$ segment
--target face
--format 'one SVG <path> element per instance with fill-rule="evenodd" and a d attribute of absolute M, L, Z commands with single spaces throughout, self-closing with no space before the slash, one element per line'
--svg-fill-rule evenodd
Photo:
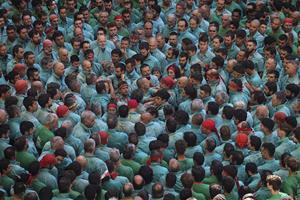
<path fill-rule="evenodd" d="M 280 104 L 280 102 L 277 98 L 276 95 L 273 95 L 272 98 L 271 103 L 272 101 L 272 106 L 276 106 Z"/>
<path fill-rule="evenodd" d="M 225 7 L 225 0 L 218 0 L 216 6 L 217 6 L 217 10 L 223 10 Z"/>
<path fill-rule="evenodd" d="M 25 15 L 27 16 L 23 16 L 23 24 L 27 26 L 32 24 L 32 21 L 30 15 Z"/>
<path fill-rule="evenodd" d="M 16 34 L 15 30 L 11 29 L 9 30 L 7 30 L 7 35 L 8 39 L 12 40 L 16 38 Z"/>
<path fill-rule="evenodd" d="M 177 45 L 177 36 L 175 35 L 171 35 L 169 38 L 169 44 L 174 47 L 178 46 Z"/>
<path fill-rule="evenodd" d="M 50 45 L 46 45 L 43 49 L 44 49 L 44 53 L 47 55 L 51 55 L 52 53 L 52 44 L 48 44 Z"/>
<path fill-rule="evenodd" d="M 155 71 L 154 70 L 152 74 L 158 78 L 159 80 L 161 78 L 161 74 L 160 71 L 156 70 Z"/>
<path fill-rule="evenodd" d="M 140 49 L 140 52 L 142 56 L 146 58 L 148 55 L 150 50 L 144 49 Z"/>
<path fill-rule="evenodd" d="M 125 72 L 120 69 L 122 68 L 117 67 L 119 68 L 115 68 L 115 74 L 117 77 L 121 77 L 121 75 Z"/>
<path fill-rule="evenodd" d="M 152 36 L 152 33 L 153 27 L 151 23 L 145 23 L 144 27 L 145 33 L 144 33 L 146 37 L 148 37 Z"/>
<path fill-rule="evenodd" d="M 254 50 L 255 50 L 255 46 L 253 42 L 247 42 L 247 45 L 246 46 L 248 51 L 251 52 Z"/>
<path fill-rule="evenodd" d="M 95 123 L 95 118 L 93 117 L 87 117 L 86 121 L 85 119 L 85 124 L 83 124 L 89 128 L 93 127 Z"/>
<path fill-rule="evenodd" d="M 285 68 L 287 74 L 290 75 L 295 75 L 297 72 L 297 65 L 295 65 L 292 63 L 287 63 L 286 67 Z"/>
<path fill-rule="evenodd" d="M 177 29 L 178 27 L 178 32 L 184 32 L 186 29 L 186 25 L 184 21 L 179 21 L 178 24 Z"/>
<path fill-rule="evenodd" d="M 124 13 L 122 16 L 123 20 L 125 24 L 129 24 L 131 20 L 130 18 L 130 14 L 128 13 Z"/>
<path fill-rule="evenodd" d="M 86 61 L 84 62 L 83 63 L 83 67 L 84 71 L 89 72 L 93 71 L 92 70 L 92 66 L 90 62 Z"/>
<path fill-rule="evenodd" d="M 132 63 L 127 63 L 126 66 L 126 71 L 127 73 L 131 73 L 134 69 L 134 65 L 130 64 Z"/>
<path fill-rule="evenodd" d="M 212 42 L 213 49 L 215 49 L 215 50 L 220 48 L 221 46 L 220 40 L 218 38 L 214 38 Z"/>
<path fill-rule="evenodd" d="M 51 22 L 51 26 L 56 27 L 58 26 L 59 21 L 58 16 L 54 15 L 52 15 L 51 17 L 50 24 Z"/>
<path fill-rule="evenodd" d="M 68 62 L 69 61 L 68 52 L 69 51 L 62 51 L 60 54 L 60 60 L 63 62 Z"/>
<path fill-rule="evenodd" d="M 58 65 L 55 69 L 55 74 L 59 76 L 60 77 L 62 77 L 64 74 L 64 65 L 62 64 L 58 64 Z"/>
<path fill-rule="evenodd" d="M 35 63 L 35 55 L 33 54 L 34 55 L 29 55 L 26 60 L 25 60 L 27 64 L 32 65 Z"/>
<path fill-rule="evenodd" d="M 114 37 L 117 36 L 117 28 L 118 27 L 115 26 L 111 27 L 107 30 L 109 30 L 109 33 L 110 37 Z"/>
<path fill-rule="evenodd" d="M 99 22 L 102 24 L 106 24 L 108 21 L 108 13 L 106 12 L 101 12 L 99 15 Z"/>
<path fill-rule="evenodd" d="M 200 41 L 199 46 L 201 52 L 206 52 L 208 48 L 208 42 L 204 42 Z"/>
<path fill-rule="evenodd" d="M 208 35 L 212 38 L 216 36 L 217 34 L 217 28 L 214 26 L 210 26 L 209 29 Z"/>
<path fill-rule="evenodd" d="M 204 99 L 205 98 L 207 97 L 207 93 L 204 91 L 202 90 L 201 89 L 199 94 L 200 98 Z"/>
<path fill-rule="evenodd" d="M 221 19 L 222 19 L 222 23 L 223 27 L 225 27 L 229 25 L 230 21 L 230 19 L 228 15 L 223 15 Z"/>
<path fill-rule="evenodd" d="M 55 38 L 55 43 L 59 46 L 63 46 L 64 44 L 64 36 L 60 36 Z"/>
<path fill-rule="evenodd" d="M 0 56 L 5 56 L 7 53 L 7 47 L 4 45 L 3 44 L 0 48 Z"/>
<path fill-rule="evenodd" d="M 21 30 L 19 34 L 19 37 L 22 39 L 27 39 L 28 37 L 28 32 L 26 28 L 25 28 Z"/>
<path fill-rule="evenodd" d="M 101 48 L 105 48 L 106 44 L 106 40 L 105 36 L 100 35 L 99 37 L 98 35 L 98 43 Z"/>
<path fill-rule="evenodd" d="M 67 17 L 67 13 L 66 9 L 62 8 L 62 10 L 61 8 L 59 14 L 62 19 L 65 19 Z"/>
<path fill-rule="evenodd" d="M 225 36 L 224 38 L 224 42 L 225 46 L 230 47 L 232 45 L 233 41 L 231 37 L 230 36 L 228 37 Z"/>
<path fill-rule="evenodd" d="M 143 77 L 149 77 L 151 73 L 150 67 L 146 66 L 147 67 L 142 68 L 141 73 Z"/>
<path fill-rule="evenodd" d="M 195 19 L 191 18 L 193 19 L 190 19 L 189 23 L 189 27 L 193 30 L 195 30 L 198 26 L 198 25 Z"/>
<path fill-rule="evenodd" d="M 278 30 L 280 27 L 281 23 L 279 19 L 274 19 L 271 23 L 271 28 L 274 30 Z"/>
<path fill-rule="evenodd" d="M 265 34 L 267 30 L 267 28 L 266 24 L 261 24 L 259 28 L 259 32 L 263 34 Z"/>
<path fill-rule="evenodd" d="M 172 70 L 168 70 L 168 76 L 169 76 L 174 79 L 175 79 L 175 72 Z"/>
<path fill-rule="evenodd" d="M 41 40 L 40 34 L 35 34 L 34 36 L 33 34 L 32 41 L 35 45 L 36 44 L 40 44 Z"/>
<path fill-rule="evenodd" d="M 112 58 L 111 56 L 112 60 L 113 63 L 118 63 L 121 59 L 119 55 L 117 54 L 112 54 Z"/>
<path fill-rule="evenodd" d="M 120 94 L 126 96 L 129 94 L 128 85 L 123 85 L 119 90 Z"/>
<path fill-rule="evenodd" d="M 244 61 L 246 58 L 246 52 L 244 51 L 239 51 L 236 58 L 238 62 Z"/>
<path fill-rule="evenodd" d="M 24 51 L 24 49 L 23 48 L 19 48 L 18 53 L 17 51 L 16 57 L 19 59 L 23 59 Z"/>

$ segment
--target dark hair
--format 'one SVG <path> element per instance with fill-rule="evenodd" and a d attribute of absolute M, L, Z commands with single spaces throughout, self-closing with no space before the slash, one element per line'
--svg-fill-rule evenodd
<path fill-rule="evenodd" d="M 263 148 L 268 151 L 269 156 L 272 157 L 274 156 L 275 150 L 275 145 L 274 144 L 269 142 L 266 142 L 262 144 L 262 148 Z"/>

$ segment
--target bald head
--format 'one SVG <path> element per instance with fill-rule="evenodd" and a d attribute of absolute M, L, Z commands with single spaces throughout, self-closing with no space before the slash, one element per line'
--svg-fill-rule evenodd
<path fill-rule="evenodd" d="M 179 88 L 183 88 L 187 85 L 188 81 L 188 78 L 185 76 L 181 77 L 180 77 L 177 82 Z"/>
<path fill-rule="evenodd" d="M 152 117 L 150 113 L 146 112 L 142 114 L 141 115 L 141 121 L 145 124 L 147 124 L 151 121 Z"/>
<path fill-rule="evenodd" d="M 178 171 L 180 166 L 179 165 L 178 161 L 175 159 L 171 159 L 169 162 L 169 166 L 170 172 L 177 172 Z"/>
<path fill-rule="evenodd" d="M 142 188 L 144 184 L 144 180 L 142 176 L 140 175 L 135 175 L 133 181 L 134 188 L 137 190 L 137 189 Z"/>
<path fill-rule="evenodd" d="M 260 119 L 260 118 L 264 118 L 269 117 L 269 111 L 268 107 L 264 105 L 261 105 L 257 107 L 256 110 L 256 117 Z"/>
<path fill-rule="evenodd" d="M 7 122 L 8 116 L 5 110 L 1 109 L 0 110 L 0 124 L 3 124 Z"/>
<path fill-rule="evenodd" d="M 81 155 L 77 157 L 76 160 L 81 166 L 82 170 L 83 169 L 85 168 L 87 164 L 87 159 L 83 156 Z"/>

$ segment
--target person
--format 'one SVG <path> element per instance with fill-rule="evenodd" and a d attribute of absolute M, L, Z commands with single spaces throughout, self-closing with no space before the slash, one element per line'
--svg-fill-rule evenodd
<path fill-rule="evenodd" d="M 270 190 L 272 195 L 269 199 L 278 199 L 278 198 L 280 199 L 284 197 L 285 197 L 289 196 L 285 193 L 280 192 L 280 188 L 282 183 L 282 181 L 280 177 L 276 175 L 269 175 L 266 180 L 268 189 Z"/>

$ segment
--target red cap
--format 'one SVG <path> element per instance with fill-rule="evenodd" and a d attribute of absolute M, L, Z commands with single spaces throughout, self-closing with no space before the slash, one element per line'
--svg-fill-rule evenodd
<path fill-rule="evenodd" d="M 15 84 L 15 89 L 17 93 L 23 92 L 23 91 L 27 89 L 27 81 L 25 80 L 17 80 Z"/>
<path fill-rule="evenodd" d="M 40 166 L 41 168 L 45 168 L 49 166 L 50 165 L 55 165 L 56 163 L 56 159 L 54 155 L 52 154 L 48 154 L 44 156 L 40 161 Z"/>
<path fill-rule="evenodd" d="M 55 30 L 51 25 L 49 28 L 48 26 L 45 30 L 45 33 L 48 34 L 49 34 L 55 31 Z"/>
<path fill-rule="evenodd" d="M 113 108 L 117 109 L 117 105 L 114 103 L 109 103 L 108 105 L 108 109 L 111 108 Z"/>
<path fill-rule="evenodd" d="M 280 122 L 284 122 L 286 117 L 286 114 L 283 112 L 276 112 L 274 116 L 274 119 Z"/>
<path fill-rule="evenodd" d="M 293 24 L 293 19 L 291 18 L 285 18 L 283 22 L 289 24 Z"/>
<path fill-rule="evenodd" d="M 23 70 L 25 70 L 25 68 L 26 68 L 24 64 L 20 63 L 18 63 L 14 66 L 13 70 L 14 72 L 19 73 Z"/>
<path fill-rule="evenodd" d="M 248 135 L 243 133 L 239 133 L 236 137 L 236 143 L 238 147 L 243 148 L 247 146 L 248 142 Z"/>
<path fill-rule="evenodd" d="M 118 15 L 113 18 L 116 20 L 123 20 L 123 17 L 120 15 Z"/>
<path fill-rule="evenodd" d="M 175 81 L 169 76 L 164 77 L 161 81 L 161 82 L 167 86 L 168 88 L 172 88 L 175 84 Z"/>
<path fill-rule="evenodd" d="M 215 122 L 215 121 L 211 119 L 208 119 L 204 121 L 203 120 L 202 127 L 207 129 L 211 131 L 216 131 Z"/>
<path fill-rule="evenodd" d="M 52 45 L 52 41 L 48 39 L 44 40 L 43 44 L 43 48 L 47 47 Z"/>
<path fill-rule="evenodd" d="M 167 69 L 168 70 L 166 71 L 171 70 L 175 73 L 177 71 L 176 68 L 176 64 L 174 64 L 170 65 Z"/>
<path fill-rule="evenodd" d="M 57 108 L 56 113 L 59 118 L 65 117 L 64 116 L 69 110 L 69 108 L 67 106 L 63 105 L 59 105 Z"/>
<path fill-rule="evenodd" d="M 102 131 L 98 132 L 98 133 L 101 139 L 101 144 L 104 145 L 108 143 L 108 137 L 109 137 L 108 133 L 104 131 Z"/>
<path fill-rule="evenodd" d="M 130 99 L 129 101 L 128 99 L 127 105 L 128 103 L 128 108 L 131 109 L 139 107 L 138 106 L 138 102 L 134 99 Z"/>

